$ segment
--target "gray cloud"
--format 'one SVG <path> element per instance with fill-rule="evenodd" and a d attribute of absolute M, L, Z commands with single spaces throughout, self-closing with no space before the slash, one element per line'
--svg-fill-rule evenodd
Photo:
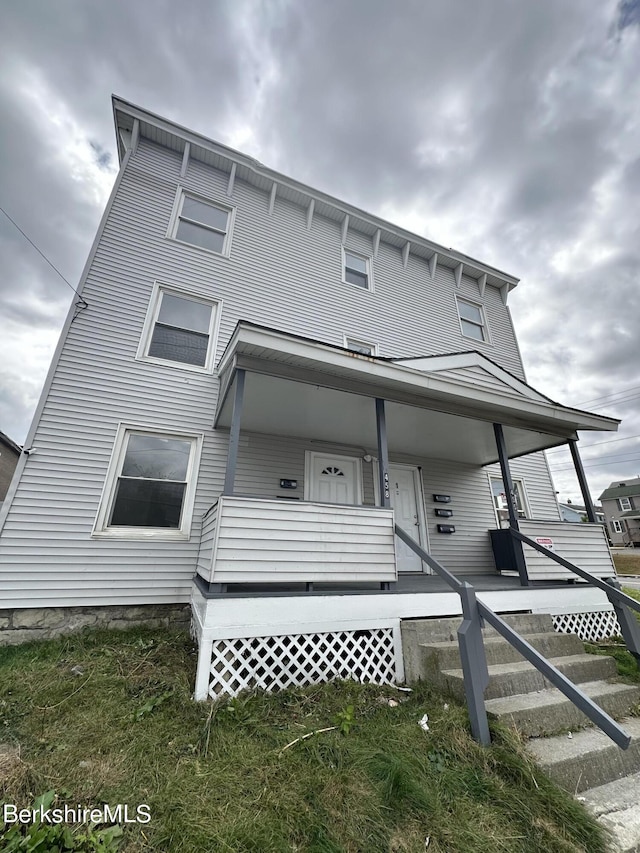
<path fill-rule="evenodd" d="M 362 0 L 351 3 L 299 0 L 171 3 L 26 0 L 3 9 L 0 91 L 1 201 L 69 280 L 76 283 L 96 228 L 116 162 L 109 97 L 112 92 L 256 156 L 269 165 L 522 277 L 522 283 L 510 299 L 530 381 L 555 398 L 572 405 L 638 384 L 640 168 L 637 115 L 640 108 L 640 3 L 636 0 L 586 5 L 580 0 L 511 4 L 502 0 L 474 3 Z M 0 244 L 5 269 L 0 284 L 0 314 L 6 333 L 0 343 L 0 428 L 22 441 L 71 292 L 1 217 Z M 594 492 L 625 472 L 625 465 L 606 467 L 611 448 L 635 447 L 632 440 L 589 450 Z M 640 405 L 636 400 L 618 404 L 624 437 L 640 433 Z M 577 496 L 576 487 L 555 461 L 562 496 Z"/>

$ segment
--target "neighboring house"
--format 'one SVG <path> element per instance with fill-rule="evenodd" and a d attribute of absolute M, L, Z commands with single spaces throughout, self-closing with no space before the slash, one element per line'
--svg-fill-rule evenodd
<path fill-rule="evenodd" d="M 583 505 L 575 504 L 570 499 L 566 502 L 560 502 L 558 503 L 562 520 L 566 522 L 577 523 L 588 521 L 587 514 L 587 508 Z M 605 517 L 601 507 L 594 505 L 594 509 L 597 522 L 603 524 L 605 523 Z"/>
<path fill-rule="evenodd" d="M 600 496 L 610 537 L 613 545 L 640 547 L 640 477 L 612 482 L 609 486 Z"/>
<path fill-rule="evenodd" d="M 587 553 L 585 567 L 604 577 L 615 573 L 600 524 L 563 525 L 543 449 L 570 443 L 578 469 L 577 430 L 616 430 L 617 420 L 559 405 L 527 384 L 507 301 L 518 280 L 502 271 L 420 237 L 118 98 L 113 103 L 121 167 L 79 285 L 87 307 L 71 309 L 25 447 L 39 452 L 21 457 L 20 472 L 0 519 L 0 589 L 12 631 L 26 624 L 54 624 L 55 630 L 132 615 L 164 618 L 191 603 L 200 649 L 196 696 L 231 692 L 256 682 L 264 686 L 305 682 L 332 672 L 364 678 L 402 677 L 401 620 L 460 613 L 460 598 L 433 575 L 423 551 L 486 592 L 487 603 L 501 612 L 533 610 L 560 614 L 608 608 L 603 593 L 566 584 L 573 574 L 500 529 L 508 523 L 570 558 Z M 521 586 L 518 580 L 556 580 L 556 586 Z M 406 539 L 395 537 L 394 520 Z"/>
<path fill-rule="evenodd" d="M 22 449 L 4 433 L 0 432 L 0 509 L 6 496 L 21 453 Z"/>

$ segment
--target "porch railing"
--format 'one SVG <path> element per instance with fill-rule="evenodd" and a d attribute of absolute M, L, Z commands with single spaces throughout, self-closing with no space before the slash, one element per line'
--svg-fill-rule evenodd
<path fill-rule="evenodd" d="M 512 536 L 569 570 L 590 584 L 602 590 L 606 595 L 616 614 L 627 649 L 633 656 L 640 668 L 640 625 L 629 608 L 640 613 L 640 603 L 621 590 L 619 581 L 615 578 L 604 580 L 595 576 L 554 552 L 517 530 L 511 527 L 510 531 Z"/>
<path fill-rule="evenodd" d="M 483 618 L 549 681 L 557 688 L 596 725 L 624 750 L 628 747 L 631 739 L 624 729 L 544 657 L 488 606 L 477 598 L 475 589 L 468 583 L 457 578 L 429 554 L 405 531 L 396 524 L 395 534 L 441 577 L 460 596 L 463 614 L 463 620 L 457 632 L 464 679 L 464 687 L 473 738 L 484 745 L 490 745 L 491 740 L 484 698 L 489 679 L 482 629 Z M 630 598 L 614 586 L 595 578 L 597 587 L 601 584 L 625 599 Z M 533 542 L 518 532 L 512 531 L 529 544 Z M 568 568 L 577 568 L 565 561 Z"/>

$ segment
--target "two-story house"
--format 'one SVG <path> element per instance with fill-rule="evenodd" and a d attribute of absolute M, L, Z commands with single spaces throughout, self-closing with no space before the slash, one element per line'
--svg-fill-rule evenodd
<path fill-rule="evenodd" d="M 558 404 L 527 384 L 507 301 L 517 279 L 452 249 L 448 249 L 264 166 L 255 160 L 115 97 L 113 107 L 121 166 L 78 287 L 83 299 L 69 313 L 19 465 L 19 472 L 0 518 L 0 578 L 5 632 L 21 638 L 33 627 L 61 631 L 89 622 L 112 622 L 126 617 L 163 619 L 190 604 L 201 651 L 196 696 L 234 691 L 248 684 L 272 685 L 304 682 L 333 673 L 373 679 L 402 676 L 401 620 L 461 613 L 459 598 L 436 576 L 425 554 L 478 588 L 496 610 L 568 613 L 608 608 L 602 592 L 565 584 L 572 573 L 509 536 L 508 524 L 604 577 L 615 573 L 600 524 L 563 525 L 543 449 L 569 443 L 579 471 L 576 430 L 615 430 L 618 421 Z"/>
<path fill-rule="evenodd" d="M 612 482 L 600 496 L 612 545 L 640 547 L 640 478 L 635 478 Z"/>

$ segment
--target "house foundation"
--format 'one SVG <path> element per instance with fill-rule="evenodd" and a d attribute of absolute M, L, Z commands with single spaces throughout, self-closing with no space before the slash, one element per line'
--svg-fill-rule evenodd
<path fill-rule="evenodd" d="M 181 628 L 188 629 L 191 617 L 190 605 L 176 604 L 147 604 L 134 606 L 120 605 L 85 607 L 20 608 L 0 610 L 0 645 L 16 645 L 34 640 L 49 639 L 62 635 L 74 633 L 86 628 L 124 629 L 136 626 L 143 626 L 151 628 Z"/>

